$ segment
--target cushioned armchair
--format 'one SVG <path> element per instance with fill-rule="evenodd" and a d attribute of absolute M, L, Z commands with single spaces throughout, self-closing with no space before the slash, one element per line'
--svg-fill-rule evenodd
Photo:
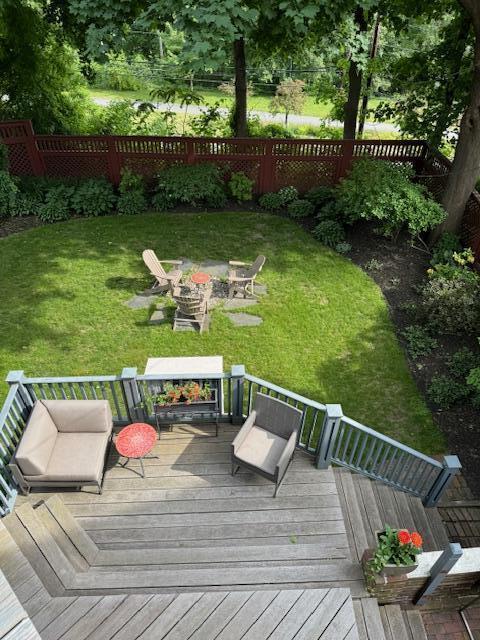
<path fill-rule="evenodd" d="M 32 487 L 64 487 L 94 485 L 101 491 L 105 459 L 113 427 L 111 410 L 107 400 L 37 400 L 33 408 L 21 439 L 9 465 L 11 471 L 21 490 L 27 494 Z"/>
<path fill-rule="evenodd" d="M 275 483 L 274 498 L 276 496 L 294 454 L 302 417 L 302 412 L 284 402 L 261 393 L 257 393 L 254 409 L 249 415 L 244 424 L 232 443 L 231 453 L 232 469 L 232 476 L 242 466 L 270 480 Z"/>

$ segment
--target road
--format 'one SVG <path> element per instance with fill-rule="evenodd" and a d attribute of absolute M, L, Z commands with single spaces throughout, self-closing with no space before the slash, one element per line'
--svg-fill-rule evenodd
<path fill-rule="evenodd" d="M 291 114 L 288 119 L 289 125 L 310 125 L 317 126 L 326 125 L 334 127 L 343 127 L 343 122 L 335 120 L 328 120 L 313 116 L 308 116 L 295 114 Z M 399 128 L 390 123 L 385 123 L 365 122 L 365 131 L 377 132 L 380 136 L 381 133 L 399 133 Z M 283 114 L 273 114 L 268 112 L 252 110 L 250 114 L 257 117 L 264 122 L 271 122 L 283 124 L 285 119 Z M 162 103 L 156 103 L 156 109 L 161 111 L 170 110 L 176 113 L 184 113 L 186 108 L 178 104 Z M 190 105 L 187 112 L 192 115 L 199 115 L 208 108 L 204 106 Z M 108 106 L 112 100 L 105 98 L 92 98 L 95 103 L 102 106 Z M 226 108 L 219 109 L 221 114 L 227 116 L 229 112 Z M 138 101 L 132 104 L 136 107 L 141 103 Z"/>

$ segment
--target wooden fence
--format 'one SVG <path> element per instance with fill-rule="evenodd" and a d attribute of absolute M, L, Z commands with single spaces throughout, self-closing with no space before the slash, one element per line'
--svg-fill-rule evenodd
<path fill-rule="evenodd" d="M 115 185 L 119 184 L 122 168 L 128 168 L 150 180 L 162 169 L 173 163 L 192 163 L 211 162 L 225 167 L 226 173 L 242 171 L 254 180 L 254 190 L 257 195 L 292 185 L 302 193 L 317 185 L 333 186 L 347 173 L 356 159 L 367 157 L 412 166 L 418 177 L 437 197 L 441 197 L 451 163 L 444 156 L 431 150 L 426 142 L 417 140 L 318 140 L 314 139 L 206 138 L 140 136 L 86 136 L 36 135 L 29 120 L 0 123 L 0 140 L 8 146 L 11 173 L 18 175 L 31 175 L 55 177 L 92 177 L 105 176 Z M 475 191 L 467 204 L 463 226 L 463 240 L 471 246 L 480 262 L 480 197 Z"/>

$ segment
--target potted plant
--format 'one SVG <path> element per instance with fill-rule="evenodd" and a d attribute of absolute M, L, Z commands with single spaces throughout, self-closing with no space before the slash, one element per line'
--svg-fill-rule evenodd
<path fill-rule="evenodd" d="M 151 395 L 150 399 L 155 413 L 182 411 L 180 412 L 215 411 L 217 403 L 216 389 L 211 387 L 208 383 L 201 384 L 193 381 L 176 384 L 169 382 L 164 383 L 160 392 Z"/>
<path fill-rule="evenodd" d="M 422 552 L 422 536 L 416 531 L 410 532 L 406 529 L 393 529 L 387 525 L 384 531 L 377 533 L 378 543 L 377 547 L 368 563 L 369 568 L 373 573 L 380 574 L 384 576 L 394 576 L 403 575 L 411 572 L 418 566 L 416 560 L 417 555 Z"/>

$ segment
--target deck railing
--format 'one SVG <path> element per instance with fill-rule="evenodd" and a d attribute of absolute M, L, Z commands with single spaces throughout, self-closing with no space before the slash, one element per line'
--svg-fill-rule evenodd
<path fill-rule="evenodd" d="M 0 414 L 0 517 L 11 511 L 16 497 L 16 486 L 7 466 L 19 442 L 34 403 L 39 399 L 106 399 L 110 402 L 115 428 L 133 421 L 154 421 L 148 400 L 149 394 L 166 382 L 178 382 L 190 380 L 208 383 L 217 390 L 223 419 L 239 424 L 252 409 L 256 393 L 261 392 L 282 400 L 302 410 L 302 420 L 297 447 L 312 455 L 318 469 L 326 468 L 331 464 L 336 464 L 419 497 L 426 506 L 434 506 L 461 466 L 457 456 L 447 456 L 440 462 L 343 415 L 342 407 L 337 404 L 322 404 L 274 384 L 246 373 L 243 365 L 234 365 L 230 371 L 222 374 L 138 375 L 136 368 L 125 368 L 120 375 L 70 377 L 26 378 L 21 371 L 11 371 L 7 377 L 10 388 Z"/>

